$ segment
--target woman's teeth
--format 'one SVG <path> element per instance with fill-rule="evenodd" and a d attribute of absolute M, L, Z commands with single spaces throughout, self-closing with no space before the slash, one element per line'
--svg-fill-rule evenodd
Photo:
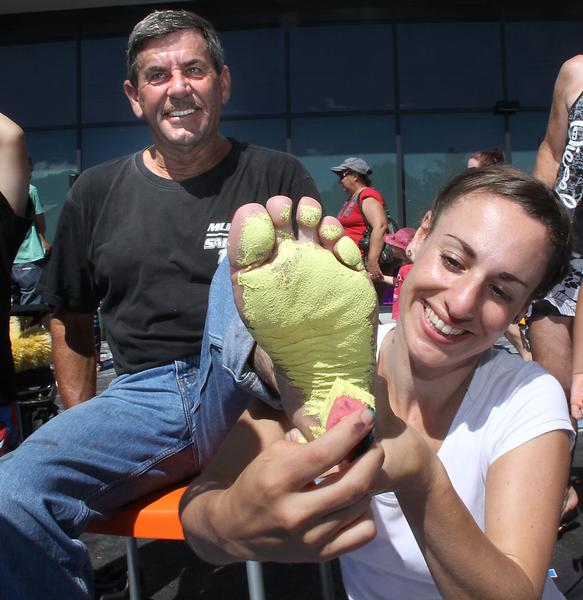
<path fill-rule="evenodd" d="M 457 336 L 463 334 L 465 331 L 451 326 L 446 324 L 426 305 L 424 308 L 425 317 L 437 330 L 446 335 Z"/>

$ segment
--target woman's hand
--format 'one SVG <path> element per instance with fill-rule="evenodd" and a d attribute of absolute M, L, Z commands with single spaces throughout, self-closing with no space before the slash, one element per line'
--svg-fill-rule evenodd
<path fill-rule="evenodd" d="M 379 265 L 378 260 L 376 261 L 370 260 L 370 256 L 367 261 L 366 268 L 369 275 L 372 281 L 382 281 L 384 275 Z"/>
<path fill-rule="evenodd" d="M 368 408 L 349 416 L 317 440 L 304 444 L 280 440 L 272 444 L 253 460 L 248 459 L 249 448 L 257 450 L 257 436 L 250 435 L 250 427 L 257 427 L 261 421 L 239 422 L 205 473 L 187 490 L 181 504 L 181 516 L 187 539 L 196 553 L 209 562 L 220 563 L 251 559 L 284 562 L 299 562 L 327 560 L 354 549 L 370 541 L 377 534 L 370 508 L 372 490 L 383 461 L 383 451 L 377 444 L 351 463 L 343 462 L 344 458 L 372 428 L 372 413 Z M 343 466 L 317 486 L 313 480 L 339 463 Z M 234 456 L 241 465 L 233 471 Z"/>

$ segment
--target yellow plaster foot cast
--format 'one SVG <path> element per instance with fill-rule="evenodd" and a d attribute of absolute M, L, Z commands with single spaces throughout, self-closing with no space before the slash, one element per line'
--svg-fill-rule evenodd
<path fill-rule="evenodd" d="M 343 229 L 336 219 L 329 217 L 321 218 L 321 206 L 312 198 L 302 198 L 297 209 L 298 239 L 293 239 L 291 227 L 291 200 L 280 196 L 269 200 L 265 208 L 257 204 L 243 206 L 234 216 L 229 239 L 229 254 L 235 299 L 239 312 L 258 343 L 270 356 L 275 364 L 284 408 L 294 423 L 307 437 L 318 436 L 346 414 L 366 404 L 374 407 L 374 399 L 371 393 L 375 369 L 376 294 L 363 268 L 360 252 L 352 240 L 343 235 Z"/>

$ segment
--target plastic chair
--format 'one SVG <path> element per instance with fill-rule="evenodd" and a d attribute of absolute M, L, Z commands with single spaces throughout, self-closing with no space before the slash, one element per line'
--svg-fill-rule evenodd
<path fill-rule="evenodd" d="M 121 536 L 127 537 L 127 553 L 129 596 L 131 600 L 142 600 L 139 570 L 137 538 L 142 538 L 176 540 L 185 540 L 179 517 L 178 509 L 180 500 L 187 486 L 178 485 L 141 498 L 122 507 L 107 520 L 92 520 L 85 531 L 93 533 Z M 261 563 L 248 560 L 246 564 L 249 595 L 250 600 L 265 600 L 265 595 Z"/>

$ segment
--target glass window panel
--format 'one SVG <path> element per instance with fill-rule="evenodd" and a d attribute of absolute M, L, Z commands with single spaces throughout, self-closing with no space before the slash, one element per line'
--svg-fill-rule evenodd
<path fill-rule="evenodd" d="M 47 239 L 52 242 L 61 208 L 69 188 L 69 175 L 77 171 L 76 162 L 76 130 L 64 130 L 58 131 L 27 133 L 26 138 L 28 149 L 33 162 L 32 182 L 38 189 L 45 213 L 47 229 Z"/>
<path fill-rule="evenodd" d="M 455 115 L 419 115 L 402 117 L 402 136 L 404 156 L 405 205 L 407 224 L 411 226 L 417 226 L 426 210 L 430 207 L 437 192 L 448 179 L 466 168 L 467 160 L 473 152 L 480 149 L 504 148 L 504 122 L 502 117 L 483 114 L 457 114 Z"/>
<path fill-rule="evenodd" d="M 394 107 L 393 54 L 392 28 L 388 25 L 353 25 L 347 26 L 311 27 L 290 29 L 290 58 L 291 100 L 293 112 L 336 111 L 374 109 L 389 109 Z"/>
<path fill-rule="evenodd" d="M 348 156 L 358 156 L 367 161 L 373 170 L 372 178 L 373 184 L 383 196 L 394 216 L 399 215 L 396 200 L 396 166 L 394 117 L 347 117 L 297 118 L 292 121 L 292 150 L 314 177 L 321 195 L 321 199 L 328 214 L 337 215 L 346 199 L 345 193 L 339 185 L 337 176 L 330 171 L 331 167 L 338 165 Z"/>
<path fill-rule="evenodd" d="M 4 85 L 0 86 L 0 104 L 2 111 L 23 127 L 62 125 L 74 124 L 76 120 L 76 55 L 74 42 L 59 42 L 0 47 L 0 64 L 2 64 Z"/>
<path fill-rule="evenodd" d="M 111 159 L 138 151 L 149 146 L 152 142 L 149 128 L 145 125 L 111 127 L 97 128 L 88 128 L 83 130 L 82 170 Z"/>
<path fill-rule="evenodd" d="M 577 54 L 583 53 L 583 39 L 581 35 L 583 21 L 561 22 L 519 22 L 505 24 L 506 36 L 509 94 L 512 99 L 520 101 L 523 106 L 538 107 L 548 107 L 551 103 L 554 83 L 561 65 L 567 59 Z"/>
<path fill-rule="evenodd" d="M 501 55 L 499 26 L 494 23 L 422 23 L 398 25 L 400 100 L 402 108 L 430 108 L 461 107 L 470 108 L 493 107 L 502 97 Z"/>
<path fill-rule="evenodd" d="M 546 130 L 548 118 L 548 112 L 520 112 L 514 115 L 510 119 L 512 161 L 513 165 L 527 172 L 533 173 L 536 155 L 538 148 L 544 137 Z"/>
<path fill-rule="evenodd" d="M 82 118 L 84 123 L 127 121 L 135 118 L 123 90 L 123 83 L 126 77 L 125 57 L 127 38 L 123 37 L 88 40 L 82 41 Z"/>
<path fill-rule="evenodd" d="M 258 119 L 256 120 L 234 120 L 222 121 L 220 127 L 220 133 L 225 136 L 232 137 L 242 142 L 246 142 L 282 151 L 286 151 L 286 123 L 284 119 Z"/>
<path fill-rule="evenodd" d="M 222 32 L 220 36 L 224 46 L 226 55 L 226 63 L 230 69 L 232 81 L 231 97 L 223 111 L 225 115 L 238 115 L 284 113 L 286 104 L 285 91 L 285 67 L 284 34 L 283 30 L 261 30 L 253 30 Z"/>

